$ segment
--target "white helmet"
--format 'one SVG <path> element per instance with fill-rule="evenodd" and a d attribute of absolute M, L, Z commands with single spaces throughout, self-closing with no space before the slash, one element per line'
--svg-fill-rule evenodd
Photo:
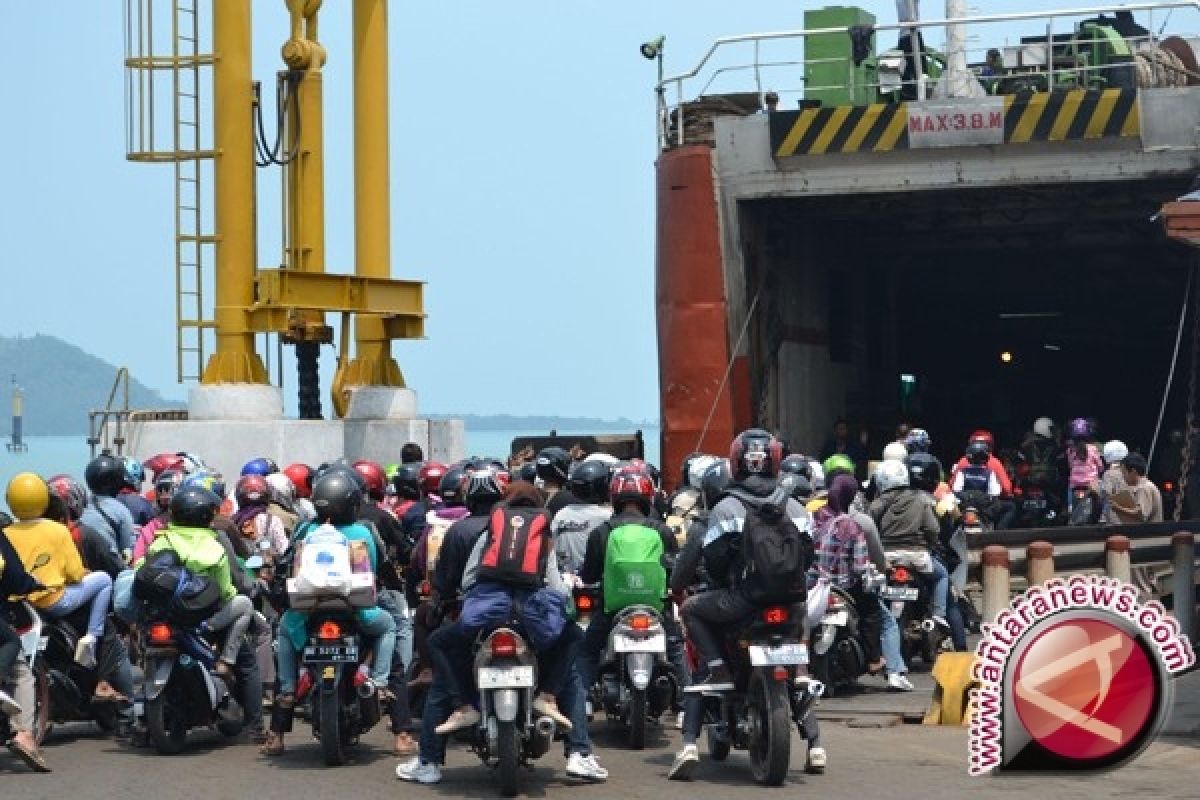
<path fill-rule="evenodd" d="M 822 464 L 815 459 L 809 459 L 809 463 L 812 471 L 812 476 L 811 483 L 814 491 L 820 491 L 826 488 L 825 474 Z"/>
<path fill-rule="evenodd" d="M 702 455 L 692 459 L 689 465 L 688 472 L 688 485 L 695 489 L 701 489 L 705 473 L 711 468 L 719 463 L 721 459 L 715 456 L 709 455 Z"/>
<path fill-rule="evenodd" d="M 884 461 L 877 468 L 875 472 L 875 479 L 878 490 L 882 493 L 893 489 L 909 487 L 909 475 L 907 467 L 903 462 L 893 461 Z"/>
<path fill-rule="evenodd" d="M 265 480 L 271 491 L 272 498 L 279 505 L 288 510 L 293 509 L 296 497 L 296 489 L 290 478 L 282 472 L 277 472 L 265 476 Z"/>
<path fill-rule="evenodd" d="M 1034 422 L 1033 431 L 1036 435 L 1045 438 L 1054 438 L 1054 432 L 1055 428 L 1053 420 L 1047 417 L 1040 417 Z"/>
<path fill-rule="evenodd" d="M 882 461 L 896 461 L 903 462 L 909 453 L 903 443 L 897 441 L 889 444 L 883 449 Z"/>
<path fill-rule="evenodd" d="M 1129 454 L 1128 448 L 1121 440 L 1111 440 L 1104 445 L 1103 450 L 1103 457 L 1105 462 L 1110 465 L 1124 460 Z"/>

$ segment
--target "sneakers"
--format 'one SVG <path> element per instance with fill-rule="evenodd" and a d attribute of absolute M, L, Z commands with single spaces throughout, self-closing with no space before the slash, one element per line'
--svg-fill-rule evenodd
<path fill-rule="evenodd" d="M 20 715 L 22 710 L 21 706 L 8 694 L 0 689 L 0 712 L 10 717 L 16 717 Z"/>
<path fill-rule="evenodd" d="M 684 689 L 684 693 L 708 693 L 734 690 L 734 685 L 732 677 L 723 662 L 710 665 L 707 678 Z"/>
<path fill-rule="evenodd" d="M 807 760 L 805 770 L 811 774 L 820 774 L 824 773 L 827 763 L 827 758 L 826 751 L 821 747 L 813 747 L 808 750 Z"/>
<path fill-rule="evenodd" d="M 447 735 L 463 729 L 469 728 L 479 723 L 481 716 L 477 710 L 471 707 L 465 707 L 454 711 L 443 723 L 435 728 L 435 732 L 439 735 Z"/>
<path fill-rule="evenodd" d="M 442 772 L 437 764 L 423 762 L 418 758 L 414 758 L 409 761 L 398 764 L 395 770 L 397 778 L 404 781 L 428 785 L 439 783 L 442 779 Z"/>
<path fill-rule="evenodd" d="M 600 766 L 593 755 L 585 756 L 576 752 L 569 755 L 565 771 L 568 777 L 579 780 L 595 782 L 604 782 L 608 777 L 608 771 Z"/>
<path fill-rule="evenodd" d="M 932 615 L 931 619 L 940 630 L 947 632 L 951 630 L 950 626 L 945 616 L 939 615 Z"/>
<path fill-rule="evenodd" d="M 95 636 L 89 633 L 79 639 L 76 647 L 74 659 L 77 664 L 85 669 L 94 669 L 97 663 L 96 654 L 97 641 Z"/>
<path fill-rule="evenodd" d="M 897 691 L 910 692 L 914 690 L 914 686 L 906 677 L 903 673 L 889 673 L 887 677 L 887 684 L 890 689 Z"/>
<path fill-rule="evenodd" d="M 565 732 L 569 732 L 573 730 L 573 726 L 569 719 L 562 714 L 558 708 L 554 697 L 546 694 L 538 694 L 535 698 L 532 705 L 533 711 L 541 715 L 546 716 L 553 720 L 558 727 Z"/>
<path fill-rule="evenodd" d="M 669 780 L 689 780 L 695 767 L 699 762 L 698 748 L 696 744 L 686 744 L 678 753 L 668 774 Z"/>

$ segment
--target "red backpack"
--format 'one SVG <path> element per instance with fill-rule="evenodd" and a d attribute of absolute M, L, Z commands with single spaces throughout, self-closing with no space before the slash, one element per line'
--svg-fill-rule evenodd
<path fill-rule="evenodd" d="M 489 524 L 487 541 L 480 561 L 478 573 L 479 579 L 534 589 L 541 588 L 551 545 L 549 528 L 550 518 L 545 509 L 500 506 L 493 511 Z"/>

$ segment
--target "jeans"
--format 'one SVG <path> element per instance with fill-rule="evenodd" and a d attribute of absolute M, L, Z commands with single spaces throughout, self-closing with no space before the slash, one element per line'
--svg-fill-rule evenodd
<path fill-rule="evenodd" d="M 435 674 L 426 695 L 419 741 L 419 757 L 421 762 L 441 765 L 445 763 L 446 737 L 437 734 L 435 730 L 451 713 L 455 707 L 455 703 L 449 692 L 444 676 Z"/>
<path fill-rule="evenodd" d="M 131 625 L 138 623 L 139 602 L 133 592 L 135 570 L 129 569 L 120 573 L 113 582 L 113 609 L 119 618 Z"/>
<path fill-rule="evenodd" d="M 355 615 L 358 630 L 363 636 L 374 640 L 372 644 L 375 658 L 371 670 L 371 680 L 378 686 L 387 686 L 395 642 L 395 624 L 390 614 L 380 612 L 369 616 L 361 613 Z M 298 656 L 292 641 L 286 630 L 281 623 L 276 639 L 277 659 L 277 674 L 280 694 L 294 694 L 298 677 Z M 378 608 L 366 610 L 379 612 Z"/>
<path fill-rule="evenodd" d="M 949 576 L 943 564 L 936 558 L 932 558 L 932 572 L 934 584 L 930 603 L 932 616 L 945 618 L 947 613 L 947 598 L 949 590 Z"/>
<path fill-rule="evenodd" d="M 238 648 L 236 663 L 234 667 L 239 693 L 238 699 L 243 709 L 244 728 L 253 731 L 262 727 L 263 719 L 262 704 L 263 700 L 261 672 L 255 650 L 249 641 L 243 638 Z"/>
<path fill-rule="evenodd" d="M 412 723 L 406 674 L 406 668 L 411 658 L 412 648 L 412 622 L 407 615 L 407 603 L 403 593 L 391 589 L 380 593 L 379 600 L 380 607 L 392 616 L 396 629 L 396 646 L 393 652 L 392 664 L 387 686 L 396 699 L 389 705 L 388 711 L 391 722 L 391 731 L 395 734 L 412 730 Z"/>
<path fill-rule="evenodd" d="M 594 613 L 583 636 L 582 642 L 578 650 L 576 671 L 585 692 L 590 692 L 596 681 L 602 655 L 607 643 L 607 639 L 611 631 L 613 619 L 610 615 L 603 613 Z"/>
<path fill-rule="evenodd" d="M 244 595 L 236 595 L 224 604 L 207 622 L 208 629 L 215 631 L 225 631 L 223 646 L 220 653 L 220 660 L 231 666 L 237 663 L 240 650 L 247 631 L 254 618 L 254 611 L 252 601 Z"/>
<path fill-rule="evenodd" d="M 956 597 L 948 586 L 947 603 L 947 612 L 946 616 L 951 632 L 951 639 L 956 652 L 965 652 L 967 648 L 966 643 L 966 630 L 961 608 Z"/>
<path fill-rule="evenodd" d="M 876 596 L 876 600 L 882 609 L 880 639 L 882 654 L 886 662 L 885 670 L 888 674 L 897 673 L 903 674 L 907 672 L 907 668 L 903 660 L 899 627 L 890 609 L 884 601 Z"/>
<path fill-rule="evenodd" d="M 56 617 L 64 617 L 74 612 L 90 602 L 87 633 L 91 635 L 98 641 L 103 637 L 105 621 L 111 602 L 113 587 L 113 580 L 108 574 L 101 572 L 88 573 L 79 583 L 67 585 L 61 598 L 50 606 L 45 608 L 46 612 Z"/>
<path fill-rule="evenodd" d="M 566 680 L 558 694 L 559 707 L 572 723 L 572 729 L 566 733 L 565 750 L 568 757 L 573 753 L 578 753 L 583 756 L 589 756 L 592 751 L 586 711 L 587 692 L 581 680 L 579 669 L 568 669 Z"/>
<path fill-rule="evenodd" d="M 681 611 L 688 634 L 695 646 L 700 664 L 707 665 L 723 658 L 720 631 L 750 616 L 756 607 L 734 590 L 712 590 L 689 598 L 682 607 Z"/>

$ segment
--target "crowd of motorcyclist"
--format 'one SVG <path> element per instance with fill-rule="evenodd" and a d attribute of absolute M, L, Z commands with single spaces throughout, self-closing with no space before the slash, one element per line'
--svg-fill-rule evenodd
<path fill-rule="evenodd" d="M 673 696 L 684 738 L 669 777 L 687 779 L 697 762 L 706 699 L 738 684 L 722 648 L 723 633 L 773 602 L 801 602 L 832 586 L 850 594 L 861 617 L 868 670 L 896 691 L 911 691 L 895 618 L 876 591 L 888 569 L 905 565 L 927 580 L 932 621 L 956 649 L 966 649 L 960 582 L 951 579 L 964 565 L 951 541 L 965 501 L 974 502 L 999 528 L 1012 523 L 1020 498 L 1035 489 L 1079 503 L 1084 489 L 1103 518 L 1116 521 L 1161 519 L 1161 501 L 1145 475 L 1145 460 L 1114 440 L 1100 447 L 1085 419 L 1071 422 L 1065 448 L 1049 419 L 1039 419 L 1022 447 L 1024 471 L 1015 475 L 997 459 L 990 433 L 973 434 L 961 459 L 944 475 L 926 432 L 915 428 L 888 446 L 864 483 L 866 465 L 839 451 L 820 461 L 792 452 L 767 431 L 749 430 L 735 438 L 728 458 L 697 453 L 686 458 L 674 493 L 666 494 L 658 469 L 644 462 L 552 448 L 503 461 L 478 457 L 447 465 L 425 459 L 418 445 L 406 445 L 396 465 L 361 461 L 279 467 L 266 457 L 247 462 L 233 486 L 194 453 L 163 453 L 144 462 L 101 455 L 86 466 L 83 483 L 70 476 L 17 475 L 5 493 L 10 512 L 0 542 L 0 732 L 12 753 L 40 772 L 50 770 L 38 744 L 46 722 L 12 614 L 22 597 L 47 619 L 75 625 L 73 667 L 93 673 L 82 708 L 108 710 L 117 737 L 142 744 L 145 726 L 136 713 L 130 632 L 147 623 L 147 599 L 138 582 L 168 562 L 206 579 L 216 596 L 201 630 L 218 640 L 212 671 L 240 706 L 245 728 L 267 756 L 279 755 L 313 677 L 298 659 L 305 644 L 306 613 L 288 606 L 284 585 L 298 544 L 329 531 L 342 536 L 377 581 L 374 604 L 359 607 L 353 616 L 373 655 L 355 678 L 389 715 L 399 779 L 421 783 L 440 782 L 448 736 L 480 724 L 471 666 L 473 645 L 492 626 L 516 616 L 536 646 L 539 668 L 534 711 L 563 735 L 568 777 L 591 782 L 607 779 L 588 737 L 592 690 L 617 606 L 593 613 L 586 631 L 569 622 L 573 588 L 611 583 L 613 543 L 641 530 L 665 576 L 660 593 L 679 611 L 664 613 Z M 531 520 L 544 516 L 549 544 L 531 579 L 510 580 L 496 562 L 497 510 Z M 806 768 L 820 773 L 827 763 L 814 713 L 795 719 L 807 746 Z M 755 570 L 760 538 L 786 555 Z M 422 697 L 420 716 L 414 720 L 409 696 Z"/>

